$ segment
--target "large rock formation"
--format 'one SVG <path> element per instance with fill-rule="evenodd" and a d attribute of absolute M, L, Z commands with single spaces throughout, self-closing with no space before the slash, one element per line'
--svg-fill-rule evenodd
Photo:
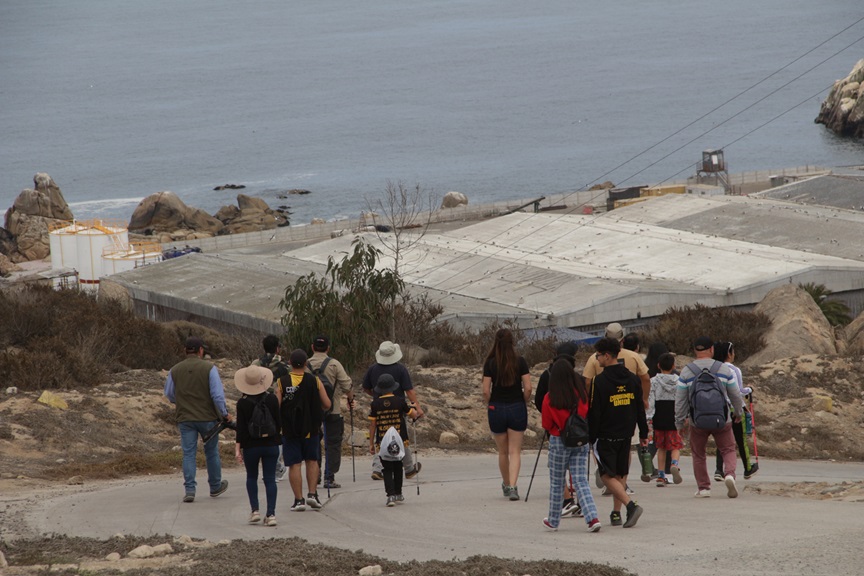
<path fill-rule="evenodd" d="M 177 195 L 169 191 L 163 191 L 144 198 L 135 209 L 129 223 L 129 231 L 133 233 L 158 236 L 161 242 L 185 238 L 194 233 L 213 236 L 222 232 L 224 225 L 217 219 L 200 209 L 187 206 Z"/>
<path fill-rule="evenodd" d="M 273 229 L 279 226 L 284 226 L 288 224 L 287 216 L 281 210 L 273 211 L 264 200 L 248 196 L 244 194 L 238 194 L 237 199 L 238 206 L 223 206 L 214 216 L 225 225 L 224 233 L 234 234 L 239 233 Z"/>
<path fill-rule="evenodd" d="M 45 259 L 49 255 L 50 249 L 48 230 L 51 225 L 69 222 L 73 219 L 73 215 L 59 188 L 50 176 L 44 173 L 37 173 L 34 177 L 34 189 L 24 189 L 16 199 L 12 207 L 6 212 L 5 225 L 9 238 L 0 245 L 0 250 L 9 250 L 6 254 L 13 262 Z M 14 242 L 15 250 L 10 250 L 8 241 Z"/>
<path fill-rule="evenodd" d="M 823 124 L 839 135 L 843 136 L 864 137 L 864 90 L 860 87 L 864 80 L 864 59 L 861 59 L 855 66 L 850 74 L 845 78 L 835 82 L 828 96 L 821 106 L 819 115 L 814 121 Z"/>
<path fill-rule="evenodd" d="M 837 349 L 833 329 L 811 296 L 797 285 L 787 284 L 769 292 L 753 310 L 766 314 L 772 321 L 772 326 L 765 335 L 766 347 L 746 360 L 743 364 L 747 366 L 756 366 L 784 358 L 814 354 L 837 354 Z"/>
<path fill-rule="evenodd" d="M 468 205 L 468 197 L 463 193 L 455 191 L 450 191 L 443 197 L 442 201 L 441 208 L 452 208 L 465 205 Z"/>
<path fill-rule="evenodd" d="M 847 344 L 847 352 L 854 354 L 860 355 L 864 354 L 864 313 L 862 313 L 851 322 L 843 329 Z"/>

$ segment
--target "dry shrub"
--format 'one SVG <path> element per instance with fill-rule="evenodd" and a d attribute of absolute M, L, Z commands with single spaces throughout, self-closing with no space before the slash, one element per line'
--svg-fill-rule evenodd
<path fill-rule="evenodd" d="M 47 287 L 34 286 L 23 290 L 0 292 L 0 309 L 4 314 L 0 335 L 0 372 L 6 376 L 6 380 L 24 390 L 86 388 L 102 383 L 110 373 L 127 369 L 167 369 L 179 359 L 180 343 L 174 333 L 161 325 L 138 317 L 111 299 L 98 300 L 90 294 L 68 290 L 54 290 Z"/>
<path fill-rule="evenodd" d="M 672 352 L 687 354 L 692 352 L 692 343 L 699 336 L 706 335 L 717 341 L 730 341 L 734 343 L 737 364 L 741 362 L 765 347 L 764 337 L 771 325 L 770 319 L 764 314 L 732 308 L 712 308 L 698 304 L 693 307 L 670 308 L 651 326 L 642 333 L 642 348 L 645 352 L 651 343 L 663 341 Z"/>

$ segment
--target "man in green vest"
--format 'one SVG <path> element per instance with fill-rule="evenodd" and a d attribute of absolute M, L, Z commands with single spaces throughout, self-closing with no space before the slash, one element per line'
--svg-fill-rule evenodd
<path fill-rule="evenodd" d="M 211 363 L 204 360 L 204 343 L 200 338 L 191 337 L 186 340 L 185 347 L 186 358 L 171 369 L 165 383 L 164 394 L 175 407 L 175 418 L 180 433 L 183 456 L 182 464 L 185 492 L 183 502 L 193 503 L 196 492 L 196 458 L 198 439 L 224 419 L 231 421 L 226 405 L 223 385 L 216 367 Z M 221 462 L 218 451 L 219 435 L 215 434 L 204 446 L 210 492 L 210 497 L 217 497 L 227 490 L 228 482 L 221 477 Z"/>

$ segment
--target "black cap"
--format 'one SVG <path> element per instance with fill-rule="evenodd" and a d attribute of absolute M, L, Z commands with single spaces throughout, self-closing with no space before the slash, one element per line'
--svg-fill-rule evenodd
<path fill-rule="evenodd" d="M 330 345 L 329 339 L 324 335 L 319 335 L 314 339 L 313 344 L 313 350 L 321 352 L 326 351 Z"/>
<path fill-rule="evenodd" d="M 204 343 L 202 339 L 198 337 L 188 337 L 185 343 L 185 349 L 188 351 L 197 352 L 201 348 L 205 347 Z"/>
<path fill-rule="evenodd" d="M 694 351 L 705 351 L 712 348 L 714 343 L 710 337 L 706 336 L 699 336 L 694 342 Z"/>
<path fill-rule="evenodd" d="M 556 348 L 556 356 L 575 356 L 577 350 L 577 346 L 572 342 L 561 342 Z"/>
<path fill-rule="evenodd" d="M 291 352 L 290 359 L 290 363 L 293 368 L 304 368 L 307 362 L 308 357 L 305 351 L 301 349 L 296 349 Z"/>

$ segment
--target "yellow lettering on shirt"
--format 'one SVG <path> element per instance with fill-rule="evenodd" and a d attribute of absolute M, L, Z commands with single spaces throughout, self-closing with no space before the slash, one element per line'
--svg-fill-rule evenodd
<path fill-rule="evenodd" d="M 611 403 L 615 406 L 630 405 L 631 401 L 635 399 L 635 394 L 631 392 L 631 393 L 616 394 L 609 397 Z"/>

